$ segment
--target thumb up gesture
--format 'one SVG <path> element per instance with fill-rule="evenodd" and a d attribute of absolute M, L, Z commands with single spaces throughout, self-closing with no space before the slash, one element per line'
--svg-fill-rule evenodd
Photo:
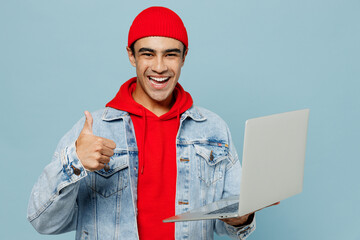
<path fill-rule="evenodd" d="M 82 130 L 76 142 L 76 152 L 83 166 L 88 170 L 93 171 L 102 169 L 110 161 L 110 157 L 114 154 L 114 150 L 116 146 L 115 142 L 109 139 L 104 138 L 100 137 L 94 135 L 92 130 L 93 120 L 91 114 L 87 111 L 85 111 L 85 115 L 86 119 Z"/>

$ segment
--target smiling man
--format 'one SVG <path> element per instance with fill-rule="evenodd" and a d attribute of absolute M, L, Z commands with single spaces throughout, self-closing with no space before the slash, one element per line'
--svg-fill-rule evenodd
<path fill-rule="evenodd" d="M 195 106 L 191 97 L 178 83 L 188 50 L 188 38 L 186 28 L 178 15 L 169 9 L 162 7 L 151 7 L 141 12 L 134 20 L 129 32 L 127 51 L 130 62 L 136 69 L 136 76 L 125 82 L 112 100 L 106 104 L 106 108 L 92 113 L 85 111 L 85 118 L 81 119 L 61 140 L 56 150 L 52 161 L 45 169 L 32 191 L 28 211 L 28 218 L 38 232 L 45 234 L 56 234 L 76 230 L 76 239 L 124 239 L 128 240 L 179 239 L 213 239 L 213 231 L 221 235 L 225 234 L 237 239 L 245 239 L 255 228 L 254 214 L 222 221 L 216 220 L 170 223 L 163 223 L 162 220 L 225 197 L 238 194 L 241 168 L 228 128 L 222 119 L 215 114 L 203 108 Z"/>

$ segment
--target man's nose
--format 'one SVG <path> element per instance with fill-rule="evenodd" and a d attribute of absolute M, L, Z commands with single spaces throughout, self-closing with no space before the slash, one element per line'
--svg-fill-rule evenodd
<path fill-rule="evenodd" d="M 167 71 L 167 66 L 164 60 L 160 55 L 159 57 L 155 58 L 154 64 L 153 65 L 152 70 L 157 73 L 162 73 L 166 71 Z"/>

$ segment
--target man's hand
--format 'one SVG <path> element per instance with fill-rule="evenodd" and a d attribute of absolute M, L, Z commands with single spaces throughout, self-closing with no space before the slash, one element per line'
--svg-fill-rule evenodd
<path fill-rule="evenodd" d="M 228 224 L 233 226 L 237 226 L 246 225 L 251 214 L 252 214 L 254 213 L 250 213 L 248 214 L 247 214 L 243 216 L 234 218 L 220 219 L 221 220 Z"/>
<path fill-rule="evenodd" d="M 243 216 L 234 218 L 220 219 L 221 220 L 230 225 L 235 226 L 239 226 L 249 224 L 251 223 L 248 223 L 249 218 L 254 212 L 251 213 L 247 214 Z M 280 202 L 277 202 L 273 204 L 258 210 L 258 211 L 268 207 L 280 204 Z"/>
<path fill-rule="evenodd" d="M 114 149 L 117 147 L 114 141 L 105 138 L 99 137 L 94 135 L 92 131 L 93 119 L 91 115 L 88 111 L 85 111 L 85 117 L 86 117 L 85 121 L 84 126 L 76 142 L 76 152 L 83 166 L 88 170 L 93 171 L 103 169 L 106 163 L 109 163 L 111 157 L 114 153 Z"/>

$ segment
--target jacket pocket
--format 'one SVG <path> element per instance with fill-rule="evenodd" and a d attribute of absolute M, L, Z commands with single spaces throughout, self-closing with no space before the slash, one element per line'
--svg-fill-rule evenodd
<path fill-rule="evenodd" d="M 126 150 L 115 149 L 114 154 L 111 158 L 109 164 L 109 168 L 107 172 L 105 169 L 94 171 L 92 175 L 91 180 L 90 188 L 95 192 L 103 197 L 107 198 L 120 191 L 127 187 L 129 183 L 129 170 L 128 172 L 129 166 L 128 160 L 129 158 Z"/>
<path fill-rule="evenodd" d="M 210 145 L 194 145 L 197 158 L 198 166 L 198 177 L 208 186 L 215 183 L 223 178 L 227 161 L 228 155 L 228 148 L 222 146 Z"/>

